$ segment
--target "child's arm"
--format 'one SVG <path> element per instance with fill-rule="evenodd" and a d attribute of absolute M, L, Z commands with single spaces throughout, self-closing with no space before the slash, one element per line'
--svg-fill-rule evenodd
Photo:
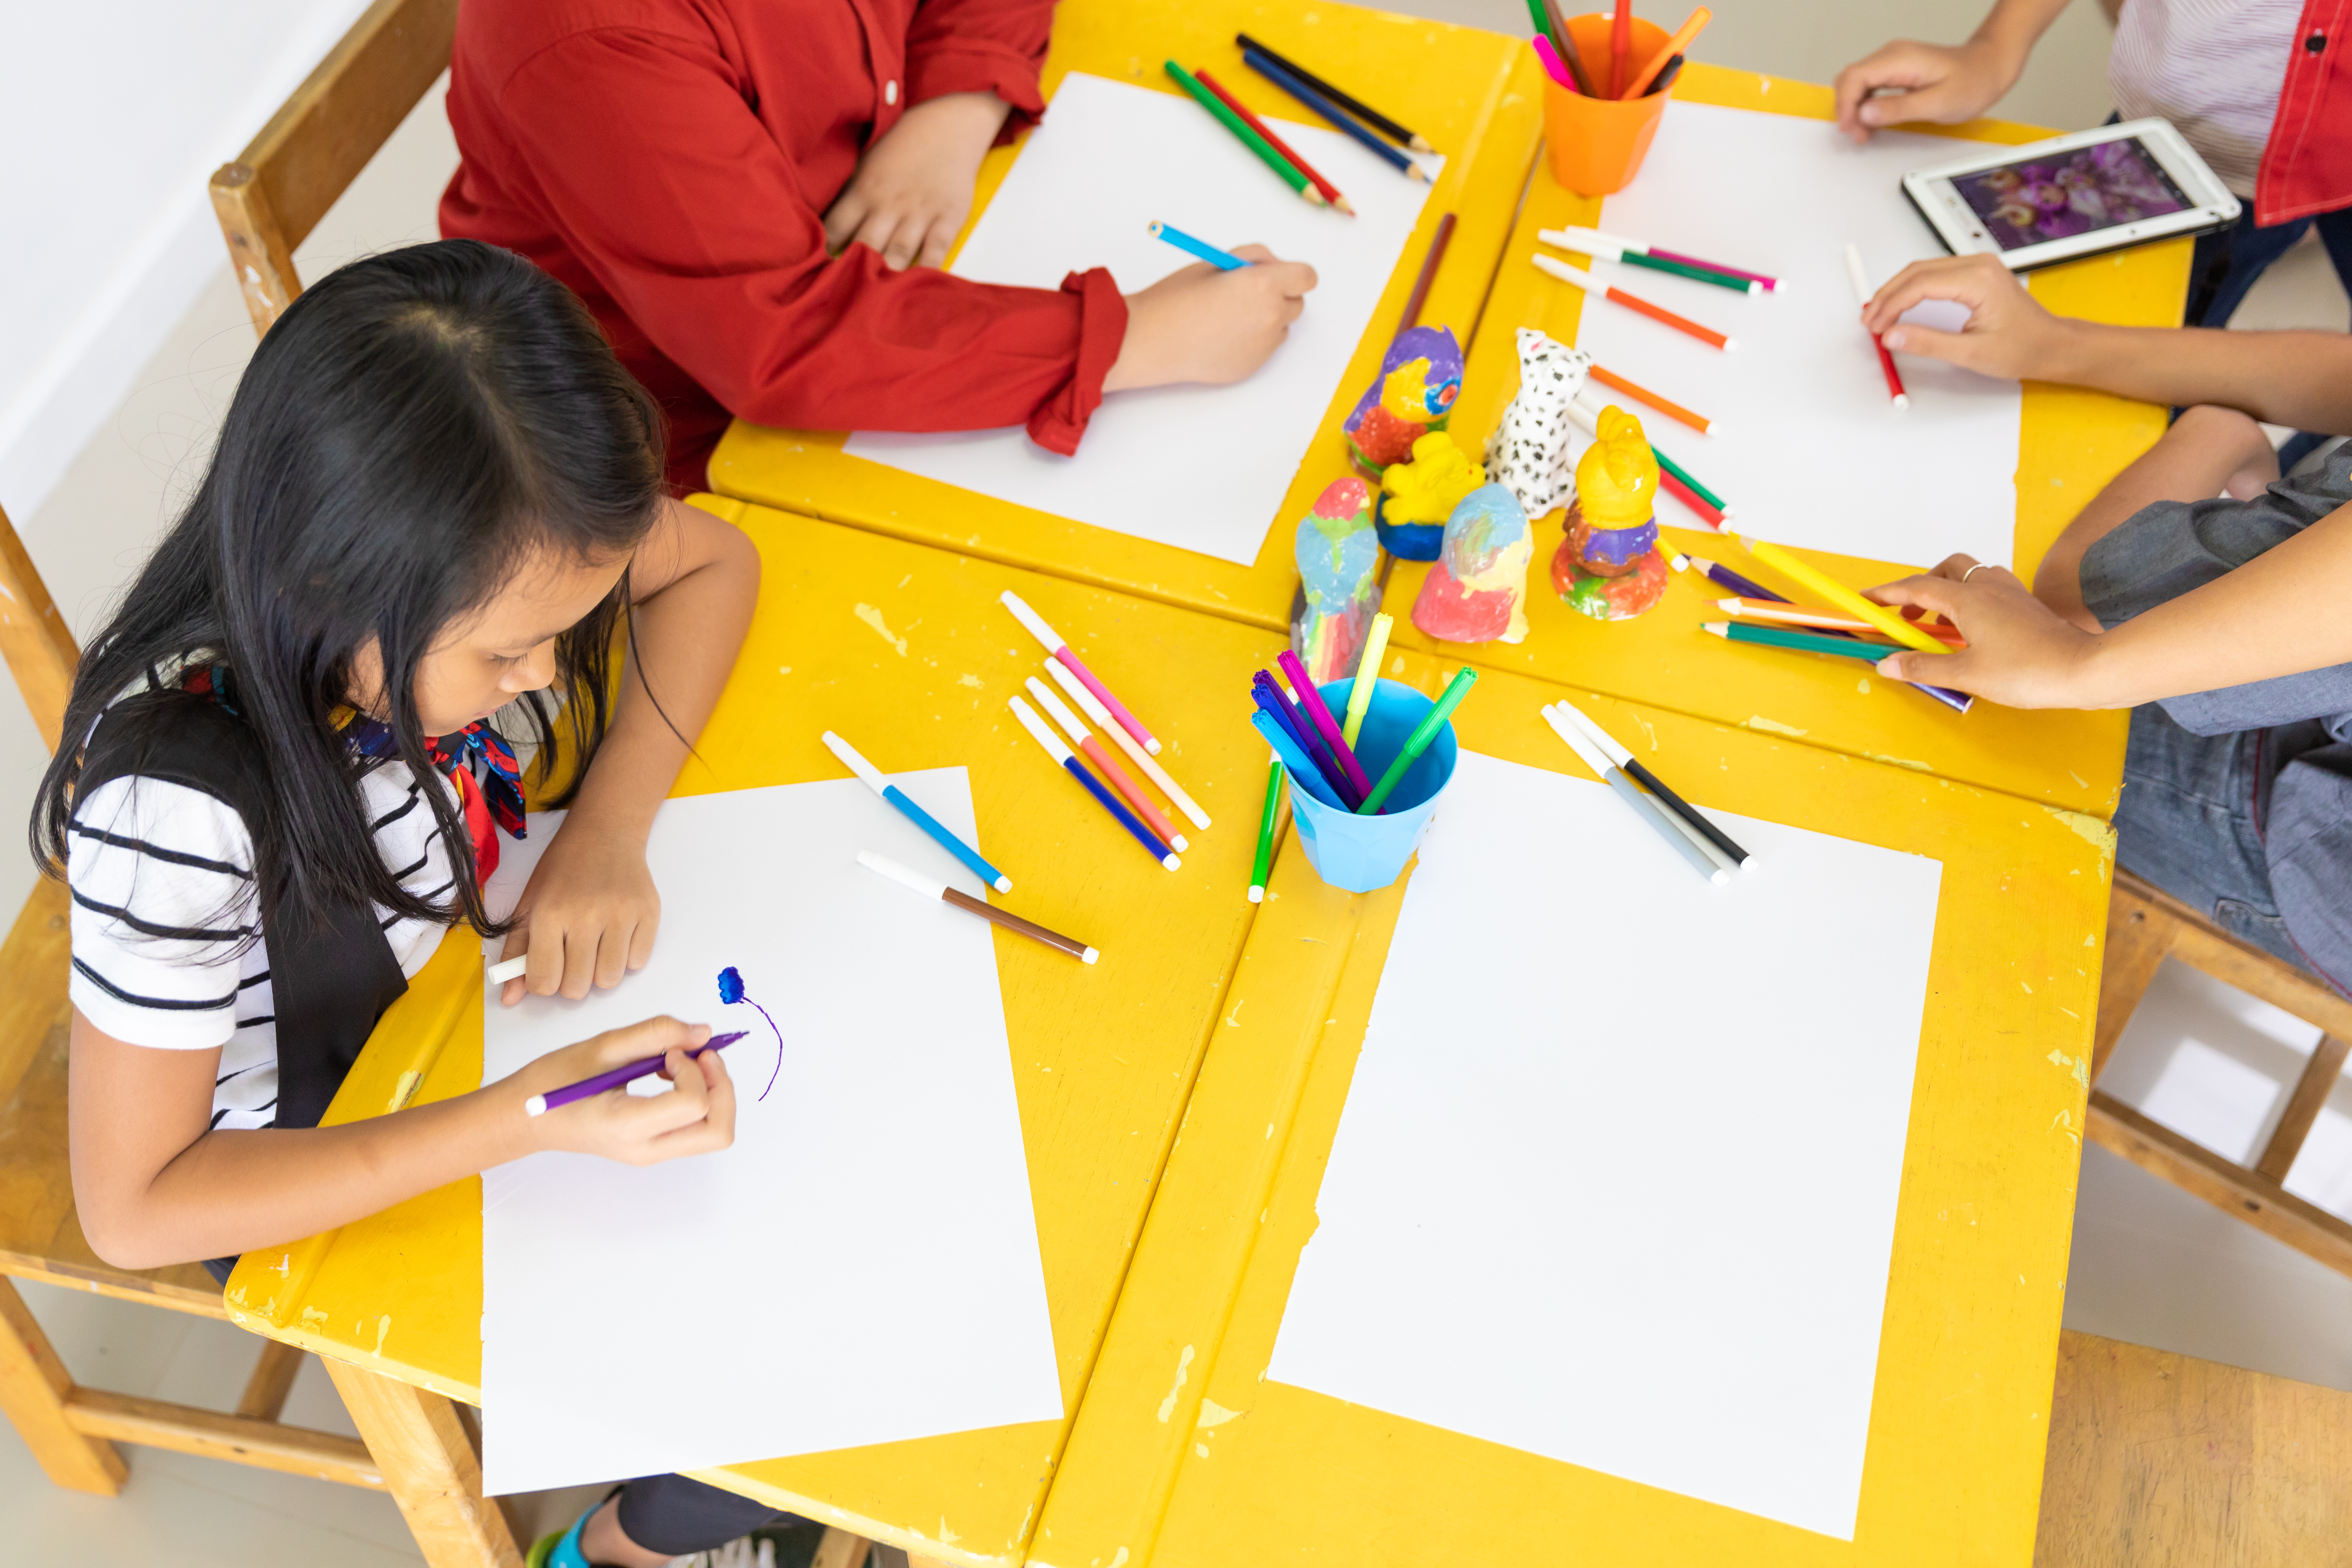
<path fill-rule="evenodd" d="M 856 173 L 824 215 L 827 247 L 836 254 L 851 242 L 861 243 L 878 252 L 892 268 L 940 266 L 969 214 L 982 159 L 996 139 L 1012 107 L 991 92 L 952 92 L 915 105 L 860 157 Z"/>
<path fill-rule="evenodd" d="M 1864 322 L 1894 350 L 1954 363 L 1989 375 L 2080 385 L 2173 407 L 2209 404 L 2240 410 L 2269 423 L 2335 434 L 2352 433 L 2352 334 L 2325 331 L 2255 331 L 2112 326 L 2056 316 L 2046 310 L 1997 258 L 1980 255 L 1916 262 L 1889 280 L 1864 310 Z M 1964 330 L 1957 334 L 1897 321 L 1903 311 L 1928 300 L 1961 302 L 1971 313 Z"/>
<path fill-rule="evenodd" d="M 282 1244 L 358 1219 L 452 1181 L 542 1149 L 593 1153 L 638 1165 L 726 1148 L 732 1141 L 736 1100 L 719 1052 L 683 1055 L 709 1037 L 709 1026 L 656 1017 L 541 1057 L 510 1077 L 458 1098 L 336 1127 L 307 1130 L 207 1131 L 219 1051 L 135 1047 L 107 1034 L 75 1008 L 69 1066 L 69 1135 L 74 1193 L 79 1222 L 94 1251 L 117 1268 L 149 1268 Z M 530 1118 L 523 1101 L 610 1068 L 661 1052 L 676 1090 L 656 1096 L 604 1093 Z"/>
<path fill-rule="evenodd" d="M 1867 141 L 1875 128 L 1907 122 L 1958 123 L 1974 118 L 2000 98 L 2018 79 L 2035 43 L 2067 4 L 2067 0 L 1999 0 L 1967 43 L 1952 47 L 1904 40 L 1892 42 L 1840 72 L 1834 83 L 1836 121 L 1856 142 Z"/>
<path fill-rule="evenodd" d="M 613 721 L 558 835 L 545 850 L 516 908 L 523 925 L 508 936 L 504 954 L 529 953 L 527 975 L 507 983 L 500 999 L 510 1005 L 526 994 L 584 996 L 592 985 L 610 987 L 649 957 L 659 919 L 659 898 L 644 858 L 651 822 L 715 706 L 747 634 L 759 587 L 759 555 L 742 532 L 709 513 L 672 500 L 635 553 L 629 570 L 635 637 Z"/>

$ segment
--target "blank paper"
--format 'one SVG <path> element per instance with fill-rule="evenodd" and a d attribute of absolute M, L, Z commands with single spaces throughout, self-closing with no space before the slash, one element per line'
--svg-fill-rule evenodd
<path fill-rule="evenodd" d="M 1629 189 L 1605 198 L 1597 226 L 1611 234 L 1780 278 L 1782 289 L 1749 297 L 1641 268 L 1598 266 L 1602 280 L 1734 336 L 1739 347 L 1727 354 L 1613 304 L 1588 302 L 1577 342 L 1607 368 L 1720 422 L 1707 437 L 1597 384 L 1593 390 L 1641 416 L 1650 438 L 1734 507 L 1733 529 L 1789 544 L 1929 567 L 1958 550 L 1997 563 L 2012 560 L 2021 398 L 2019 384 L 1898 353 L 1912 406 L 1894 410 L 1843 258 L 1849 239 L 1859 246 L 1874 289 L 1912 261 L 1946 254 L 1899 187 L 1906 172 L 1966 158 L 1987 144 L 1886 131 L 1857 148 L 1825 121 L 1677 101 L 1669 106 L 1643 167 Z M 1914 313 L 1933 326 L 1955 327 L 1965 313 L 1938 304 Z M 1663 521 L 1696 526 L 1696 516 L 1670 499 L 1659 508 Z"/>
<path fill-rule="evenodd" d="M 1055 289 L 1069 271 L 1108 266 L 1122 292 L 1132 294 L 1194 259 L 1146 232 L 1157 219 L 1226 249 L 1254 242 L 1315 267 L 1319 279 L 1286 341 L 1251 378 L 1233 387 L 1179 386 L 1109 394 L 1096 414 L 1074 458 L 1045 452 L 1017 428 L 955 435 L 855 434 L 848 453 L 1049 513 L 1244 564 L 1253 563 L 1305 457 L 1336 477 L 1346 470 L 1347 454 L 1337 436 L 1320 453 L 1307 452 L 1421 212 L 1430 185 L 1407 178 L 1338 132 L 1269 118 L 1275 132 L 1342 190 L 1358 210 L 1354 218 L 1307 204 L 1192 99 L 1079 73 L 1067 75 L 950 268 L 982 282 Z M 1422 160 L 1433 174 L 1443 160 Z"/>
<path fill-rule="evenodd" d="M 1267 1376 L 1349 1402 L 1846 1540 L 1853 1534 L 1941 863 L 1727 812 L 1711 815 L 1758 859 L 1723 889 L 1705 884 L 1603 785 L 1465 752 L 1410 882 Z"/>
<path fill-rule="evenodd" d="M 541 1153 L 484 1173 L 483 1355 L 487 1490 L 503 1493 L 701 1468 L 1061 1416 L 1063 1413 L 990 926 L 948 904 L 924 901 L 854 862 L 868 847 L 982 895 L 977 881 L 857 781 L 842 780 L 674 799 L 661 806 L 647 850 L 664 911 L 652 962 L 611 992 L 486 1006 L 486 1082 L 568 1042 L 661 1013 L 751 1034 L 725 1054 L 741 1103 L 731 1149 L 640 1169 L 585 1155 Z M 900 774 L 900 786 L 950 827 L 978 843 L 963 768 Z M 534 815 L 528 841 L 509 847 L 491 889 L 494 909 L 510 906 L 560 818 Z M 722 1006 L 715 976 L 737 965 L 749 1001 Z"/>

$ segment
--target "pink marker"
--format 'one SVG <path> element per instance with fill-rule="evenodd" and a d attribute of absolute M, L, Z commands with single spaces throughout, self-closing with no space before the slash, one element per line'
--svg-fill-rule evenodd
<path fill-rule="evenodd" d="M 1127 708 L 1096 677 L 1058 633 L 1016 595 L 1008 589 L 1000 595 L 1001 601 L 1045 648 L 1050 656 L 1067 668 L 1112 716 L 1120 727 L 1150 754 L 1156 755 L 1162 750 L 1160 742 Z"/>

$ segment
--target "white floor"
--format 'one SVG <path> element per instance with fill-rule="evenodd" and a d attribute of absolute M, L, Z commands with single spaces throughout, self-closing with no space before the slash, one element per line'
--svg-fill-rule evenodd
<path fill-rule="evenodd" d="M 2352 1283 L 2098 1150 L 2085 1150 L 2070 1279 L 2068 1326 L 2352 1390 Z M 0 1436 L 0 1506 L 9 1562 L 237 1568 L 417 1562 L 417 1553 L 390 1500 L 345 1488 L 152 1450 L 133 1453 L 131 1483 L 117 1500 L 83 1497 L 50 1487 L 13 1434 Z M 77 633 L 88 636 L 194 481 L 211 435 L 254 342 L 226 267 L 48 503 L 16 524 Z M 2128 1030 L 2103 1087 L 2225 1153 L 2244 1153 L 2267 1134 L 2314 1033 L 2191 973 L 2168 967 Z M 227 1408 L 251 1364 L 253 1342 L 238 1330 L 71 1292 L 27 1286 L 25 1296 L 77 1376 L 97 1386 Z M 1957 41 L 1976 24 L 1981 0 L 1717 0 L 1705 56 L 1817 81 L 1888 35 Z M 297 258 L 306 278 L 369 250 L 434 236 L 434 204 L 456 161 L 438 93 L 424 102 Z M 2074 129 L 2105 118 L 2105 25 L 2089 4 L 2064 14 L 2000 111 L 2014 118 Z M 2271 270 L 2235 324 L 2345 328 L 2352 311 L 2317 246 L 2306 244 Z M 2312 1201 L 2352 1216 L 2352 1086 L 2338 1086 L 2288 1184 Z M 11 683 L 0 700 L 0 823 L 22 821 L 42 762 L 39 742 Z M 1524 33 L 1521 0 L 1405 0 L 1392 8 Z M 330 1384 L 314 1363 L 298 1379 L 288 1418 L 350 1431 Z M 15 910 L 31 883 L 22 855 L 0 855 L 0 908 Z M 578 1493 L 530 1500 L 533 1529 L 568 1520 L 582 1500 Z M 1636 7 L 1673 26 L 1683 3 Z"/>

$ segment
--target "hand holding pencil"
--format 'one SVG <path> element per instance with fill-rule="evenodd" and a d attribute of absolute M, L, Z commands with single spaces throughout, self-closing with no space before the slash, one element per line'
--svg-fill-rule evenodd
<path fill-rule="evenodd" d="M 1314 268 L 1305 263 L 1280 259 L 1261 245 L 1234 246 L 1230 255 L 1251 265 L 1232 271 L 1206 260 L 1183 267 L 1127 298 L 1129 322 L 1120 351 L 1103 385 L 1107 392 L 1183 383 L 1230 384 L 1248 378 L 1280 347 L 1318 280 Z"/>
<path fill-rule="evenodd" d="M 1893 679 L 1932 682 L 2016 708 L 2125 706 L 2138 699 L 2127 691 L 2109 690 L 2094 684 L 2089 658 L 2099 640 L 2042 603 L 2009 569 L 1956 553 L 1927 573 L 1868 590 L 1865 596 L 1877 605 L 1940 615 L 1956 624 L 1968 646 L 1941 655 L 1895 650 L 1877 663 L 1878 671 Z"/>

